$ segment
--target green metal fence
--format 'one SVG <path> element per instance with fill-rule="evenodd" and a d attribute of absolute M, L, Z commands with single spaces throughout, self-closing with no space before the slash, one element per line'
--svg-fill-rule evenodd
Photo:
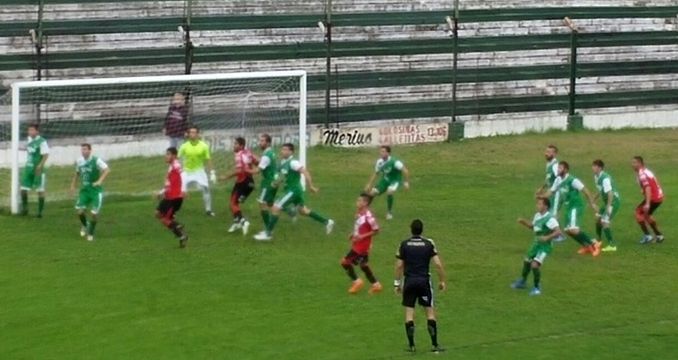
<path fill-rule="evenodd" d="M 459 25 L 465 23 L 572 19 L 574 23 L 582 19 L 648 18 L 671 19 L 678 15 L 678 6 L 660 7 L 587 7 L 459 10 L 458 1 L 451 0 L 449 9 L 433 11 L 362 13 L 332 13 L 332 4 L 329 0 L 324 13 L 300 14 L 232 15 L 205 16 L 193 14 L 191 0 L 183 1 L 183 16 L 167 17 L 91 20 L 44 20 L 42 15 L 46 4 L 66 4 L 83 2 L 74 0 L 5 0 L 2 5 L 36 5 L 36 21 L 0 22 L 0 37 L 25 36 L 32 31 L 36 50 L 31 54 L 0 54 L 0 71 L 32 69 L 39 80 L 46 69 L 183 64 L 186 73 L 191 73 L 194 63 L 325 58 L 325 73 L 312 74 L 309 79 L 309 89 L 326 91 L 324 107 L 309 109 L 309 122 L 315 124 L 420 117 L 449 117 L 453 122 L 462 115 L 534 111 L 563 110 L 574 116 L 578 109 L 605 107 L 678 103 L 678 89 L 607 92 L 580 96 L 576 90 L 579 77 L 667 74 L 678 74 L 678 60 L 585 63 L 578 60 L 577 51 L 584 48 L 678 44 L 678 32 L 674 30 L 588 33 L 572 29 L 571 34 L 555 34 L 459 37 Z M 50 36 L 175 31 L 179 25 L 183 28 L 182 43 L 170 48 L 104 50 L 59 52 L 42 51 Z M 317 28 L 320 21 L 323 25 L 325 37 L 314 42 L 268 45 L 208 46 L 194 47 L 191 36 L 196 31 L 307 28 Z M 355 89 L 437 84 L 451 84 L 450 100 L 391 103 L 359 104 L 339 107 L 332 102 L 332 88 Z M 458 84 L 539 79 L 569 79 L 569 95 L 514 96 L 473 99 L 460 99 L 457 95 Z M 410 70 L 369 72 L 359 71 L 336 71 L 332 61 L 345 57 L 401 55 L 418 55 L 423 54 L 452 54 L 454 59 L 449 67 L 433 70 Z M 458 55 L 473 52 L 521 51 L 540 49 L 570 49 L 569 65 L 546 65 L 504 66 L 473 69 L 457 69 Z M 333 31 L 345 27 L 397 25 L 438 25 L 448 23 L 451 36 L 431 39 L 402 40 L 336 41 Z"/>

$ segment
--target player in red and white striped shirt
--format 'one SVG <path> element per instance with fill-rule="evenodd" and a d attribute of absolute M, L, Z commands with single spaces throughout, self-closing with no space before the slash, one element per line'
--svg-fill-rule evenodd
<path fill-rule="evenodd" d="M 355 294 L 361 290 L 364 285 L 363 280 L 358 277 L 354 269 L 353 265 L 359 265 L 372 285 L 369 291 L 370 295 L 382 291 L 382 286 L 377 280 L 368 264 L 369 254 L 372 243 L 372 237 L 379 232 L 379 226 L 369 208 L 373 197 L 368 194 L 364 193 L 358 197 L 356 204 L 357 209 L 356 220 L 353 231 L 349 237 L 352 243 L 351 249 L 341 262 L 342 267 L 346 270 L 347 274 L 352 281 L 352 285 L 349 289 L 349 293 Z"/>
<path fill-rule="evenodd" d="M 171 147 L 166 150 L 165 160 L 169 165 L 164 188 L 158 194 L 160 201 L 157 207 L 156 216 L 166 227 L 172 231 L 179 240 L 180 248 L 185 248 L 188 240 L 187 236 L 183 230 L 184 226 L 175 220 L 175 215 L 181 208 L 185 192 L 185 187 L 182 181 L 182 169 L 177 157 L 178 152 L 176 148 Z"/>
<path fill-rule="evenodd" d="M 231 233 L 241 229 L 244 235 L 247 235 L 250 223 L 242 214 L 241 209 L 241 205 L 253 191 L 255 187 L 253 176 L 257 160 L 249 149 L 246 148 L 246 140 L 242 137 L 237 137 L 234 143 L 233 150 L 235 154 L 235 168 L 233 172 L 226 177 L 226 179 L 235 178 L 235 183 L 230 196 L 230 207 L 233 217 L 233 222 L 227 232 Z"/>
<path fill-rule="evenodd" d="M 641 192 L 644 196 L 644 199 L 638 206 L 635 213 L 636 219 L 642 230 L 644 235 L 640 242 L 642 244 L 650 243 L 654 240 L 658 243 L 664 242 L 664 236 L 660 231 L 654 217 L 652 216 L 659 206 L 662 204 L 664 197 L 663 191 L 654 173 L 645 167 L 644 161 L 641 156 L 635 156 L 632 161 L 632 166 L 636 172 L 637 177 L 637 181 L 641 188 Z M 650 233 L 647 225 L 649 225 L 655 234 L 654 238 Z"/>

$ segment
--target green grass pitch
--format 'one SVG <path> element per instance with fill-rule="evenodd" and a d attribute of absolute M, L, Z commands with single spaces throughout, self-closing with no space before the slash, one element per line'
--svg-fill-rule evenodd
<path fill-rule="evenodd" d="M 438 358 L 473 359 L 671 359 L 678 355 L 678 226 L 675 221 L 678 208 L 677 130 L 623 131 L 612 132 L 552 133 L 465 141 L 460 143 L 395 148 L 395 154 L 404 160 L 413 173 L 412 190 L 396 194 L 395 220 L 385 222 L 385 198 L 379 198 L 372 204 L 384 230 L 375 240 L 371 261 L 373 269 L 385 286 L 383 294 L 348 296 L 349 282 L 338 263 L 349 247 L 347 236 L 352 226 L 355 198 L 369 177 L 377 152 L 373 149 L 350 150 L 321 148 L 309 150 L 310 169 L 321 192 L 306 198 L 311 207 L 337 220 L 334 234 L 326 236 L 321 225 L 304 218 L 293 224 L 283 215 L 273 243 L 256 243 L 249 237 L 227 234 L 226 187 L 215 192 L 217 218 L 205 217 L 199 194 L 192 194 L 179 216 L 191 237 L 188 249 L 181 251 L 171 234 L 153 218 L 156 202 L 150 198 L 107 198 L 94 244 L 78 238 L 79 225 L 70 202 L 49 202 L 45 219 L 0 216 L 0 359 L 407 359 L 401 302 L 391 291 L 396 245 L 408 235 L 408 222 L 415 217 L 425 220 L 425 234 L 436 240 L 448 273 L 449 291 L 438 295 L 440 343 L 448 350 Z M 570 161 L 573 173 L 594 190 L 590 162 L 600 156 L 619 186 L 623 204 L 613 228 L 621 249 L 596 259 L 577 255 L 573 240 L 556 246 L 543 269 L 543 296 L 534 298 L 508 287 L 520 271 L 522 257 L 531 242 L 531 234 L 515 223 L 518 216 L 531 217 L 534 212 L 533 190 L 544 180 L 543 148 L 551 142 L 561 147 L 560 159 Z M 641 246 L 632 211 L 641 198 L 630 164 L 631 155 L 641 154 L 660 179 L 668 196 L 657 217 L 667 236 L 665 244 Z M 418 312 L 416 337 L 422 360 L 432 355 L 422 353 L 430 346 L 422 311 Z M 252 234 L 262 227 L 254 199 L 249 200 L 244 211 L 253 221 Z M 130 179 L 123 162 L 113 162 L 110 182 Z M 161 184 L 165 169 L 160 162 L 154 183 Z M 593 214 L 587 212 L 587 231 L 593 235 Z"/>

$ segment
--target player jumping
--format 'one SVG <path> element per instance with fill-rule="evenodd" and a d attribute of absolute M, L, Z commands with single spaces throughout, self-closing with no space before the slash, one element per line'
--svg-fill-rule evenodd
<path fill-rule="evenodd" d="M 109 174 L 110 170 L 107 164 L 100 158 L 91 155 L 91 145 L 87 143 L 81 145 L 81 156 L 76 163 L 76 171 L 71 183 L 71 193 L 74 194 L 77 181 L 80 180 L 80 188 L 76 205 L 76 209 L 82 226 L 80 233 L 82 237 L 86 236 L 88 241 L 93 241 L 95 229 L 103 202 L 103 193 L 102 184 Z M 89 207 L 91 215 L 88 221 L 86 211 Z"/>
<path fill-rule="evenodd" d="M 600 197 L 603 203 L 600 208 L 597 214 L 596 233 L 599 239 L 602 239 L 603 233 L 607 241 L 607 246 L 602 249 L 603 252 L 613 252 L 617 250 L 616 244 L 613 239 L 610 225 L 612 220 L 620 208 L 620 197 L 612 177 L 605 170 L 605 165 L 602 160 L 598 159 L 593 161 L 592 166 L 592 170 L 594 174 L 594 179 L 598 192 L 596 199 Z"/>
<path fill-rule="evenodd" d="M 663 191 L 654 173 L 645 167 L 644 161 L 641 156 L 635 156 L 632 161 L 632 166 L 636 173 L 637 181 L 641 188 L 641 191 L 644 197 L 643 201 L 637 206 L 635 213 L 636 220 L 644 234 L 640 241 L 641 245 L 650 243 L 654 240 L 658 243 L 664 242 L 664 236 L 660 231 L 656 222 L 653 216 L 654 212 L 660 207 L 663 201 L 664 197 Z M 650 234 L 647 225 L 651 227 L 655 234 L 655 238 Z"/>
<path fill-rule="evenodd" d="M 561 234 L 558 222 L 550 211 L 550 200 L 547 198 L 537 198 L 536 206 L 537 212 L 534 216 L 532 222 L 522 218 L 518 219 L 518 223 L 532 230 L 534 234 L 534 240 L 532 245 L 528 251 L 525 259 L 523 263 L 521 278 L 516 281 L 510 286 L 515 289 L 525 289 L 528 275 L 532 271 L 534 279 L 534 286 L 529 295 L 532 296 L 541 295 L 540 278 L 541 280 L 541 268 L 546 258 L 552 251 L 552 241 Z"/>
<path fill-rule="evenodd" d="M 379 227 L 369 208 L 372 198 L 368 193 L 362 193 L 356 201 L 357 213 L 353 232 L 348 236 L 352 244 L 351 249 L 346 256 L 342 259 L 341 264 L 352 281 L 352 284 L 348 291 L 351 294 L 356 294 L 363 288 L 364 284 L 363 280 L 358 277 L 353 266 L 358 264 L 371 284 L 369 291 L 370 295 L 380 292 L 383 288 L 374 275 L 368 263 L 369 257 L 369 253 L 372 243 L 372 237 L 376 235 L 379 231 Z"/>
<path fill-rule="evenodd" d="M 188 129 L 188 134 L 189 140 L 181 145 L 178 152 L 178 156 L 182 160 L 183 166 L 182 180 L 185 188 L 188 188 L 193 183 L 197 184 L 202 191 L 205 211 L 208 216 L 216 216 L 212 210 L 210 189 L 205 166 L 206 166 L 212 183 L 216 183 L 217 177 L 212 163 L 209 146 L 205 142 L 200 139 L 200 132 L 197 127 L 193 126 Z"/>
<path fill-rule="evenodd" d="M 305 167 L 299 161 L 294 158 L 294 144 L 287 143 L 282 146 L 280 154 L 282 158 L 280 165 L 279 178 L 274 184 L 277 186 L 280 181 L 284 181 L 284 187 L 283 196 L 278 199 L 273 206 L 271 214 L 265 232 L 257 234 L 254 238 L 257 240 L 267 241 L 272 239 L 272 234 L 279 217 L 281 210 L 291 207 L 296 208 L 298 212 L 311 218 L 325 225 L 326 233 L 330 234 L 334 226 L 334 221 L 325 217 L 305 206 L 304 189 L 301 182 L 303 176 L 309 189 L 315 193 L 319 191 L 313 184 L 311 175 Z"/>
<path fill-rule="evenodd" d="M 184 226 L 175 220 L 175 215 L 181 208 L 185 192 L 182 181 L 182 172 L 181 165 L 177 159 L 178 152 L 176 148 L 171 147 L 166 150 L 165 160 L 169 167 L 166 177 L 164 189 L 159 192 L 158 196 L 160 200 L 156 210 L 156 217 L 161 221 L 163 225 L 170 229 L 179 241 L 180 248 L 185 248 L 189 237 L 184 232 Z"/>
<path fill-rule="evenodd" d="M 564 218 L 565 232 L 583 246 L 578 251 L 579 254 L 584 254 L 591 253 L 594 257 L 600 255 L 601 247 L 601 242 L 591 238 L 587 234 L 581 230 L 580 226 L 583 218 L 584 208 L 581 193 L 584 193 L 593 211 L 597 212 L 596 206 L 592 196 L 588 190 L 580 180 L 569 173 L 569 164 L 564 161 L 560 161 L 558 167 L 559 175 L 550 190 L 546 192 L 543 196 L 549 198 L 558 191 L 565 207 Z"/>
<path fill-rule="evenodd" d="M 394 194 L 402 183 L 405 190 L 409 189 L 409 183 L 410 175 L 409 171 L 401 161 L 391 155 L 391 146 L 380 146 L 380 157 L 377 161 L 375 167 L 375 171 L 370 178 L 368 183 L 365 188 L 365 192 L 369 193 L 370 195 L 375 196 L 385 193 L 387 194 L 387 212 L 386 219 L 389 220 L 393 218 L 392 210 L 394 201 Z M 374 184 L 380 174 L 381 178 L 377 183 L 375 187 Z"/>
<path fill-rule="evenodd" d="M 235 154 L 235 170 L 224 178 L 227 180 L 234 177 L 236 178 L 230 197 L 230 207 L 233 217 L 233 222 L 228 230 L 229 234 L 241 229 L 245 236 L 248 232 L 250 224 L 248 220 L 242 216 L 241 205 L 253 191 L 255 186 L 252 175 L 255 170 L 253 170 L 254 157 L 250 150 L 246 148 L 246 143 L 245 139 L 241 137 L 237 137 L 234 143 L 233 150 Z"/>
<path fill-rule="evenodd" d="M 27 156 L 26 157 L 26 164 L 22 171 L 21 184 L 21 215 L 28 215 L 28 191 L 35 190 L 38 194 L 38 208 L 37 217 L 41 219 L 45 204 L 45 190 L 46 176 L 44 171 L 44 167 L 49 155 L 49 148 L 46 141 L 39 133 L 39 125 L 35 124 L 28 125 L 28 135 L 26 147 Z"/>

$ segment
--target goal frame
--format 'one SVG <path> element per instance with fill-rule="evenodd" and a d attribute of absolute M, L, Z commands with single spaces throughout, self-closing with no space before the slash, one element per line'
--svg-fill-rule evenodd
<path fill-rule="evenodd" d="M 184 81 L 233 80 L 273 78 L 284 78 L 295 77 L 299 78 L 299 160 L 305 167 L 306 161 L 307 141 L 306 137 L 307 115 L 307 73 L 303 70 L 290 70 L 284 71 L 247 72 L 187 75 L 149 76 L 129 77 L 71 79 L 65 80 L 29 81 L 15 82 L 11 84 L 11 183 L 10 199 L 12 214 L 19 214 L 20 182 L 19 147 L 20 141 L 21 90 L 32 88 L 62 87 L 84 85 L 99 85 L 130 84 L 152 82 L 156 83 L 163 82 Z"/>

